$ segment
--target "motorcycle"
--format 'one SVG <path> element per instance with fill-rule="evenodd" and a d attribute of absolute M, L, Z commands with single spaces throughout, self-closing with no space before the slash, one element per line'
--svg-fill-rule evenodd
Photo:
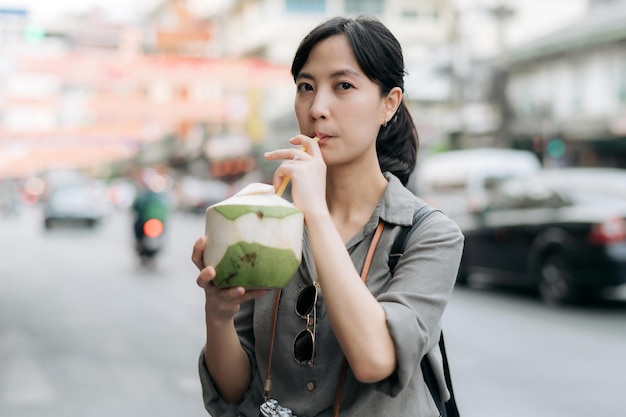
<path fill-rule="evenodd" d="M 166 177 L 158 173 L 153 169 L 145 169 L 140 176 L 141 188 L 137 193 L 132 205 L 134 217 L 134 231 L 136 248 L 136 252 L 140 259 L 143 266 L 147 266 L 154 262 L 155 257 L 163 248 L 166 229 L 165 225 L 169 216 L 171 204 L 169 197 Z"/>
<path fill-rule="evenodd" d="M 136 250 L 137 254 L 140 258 L 142 265 L 146 266 L 152 262 L 157 254 L 161 251 L 164 243 L 164 235 L 165 229 L 164 224 L 160 219 L 154 218 L 148 218 L 139 227 L 140 232 L 136 238 Z"/>

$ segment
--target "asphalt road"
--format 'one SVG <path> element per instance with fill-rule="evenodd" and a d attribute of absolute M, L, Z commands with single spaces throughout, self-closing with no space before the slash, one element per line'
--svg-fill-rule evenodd
<path fill-rule="evenodd" d="M 97 229 L 59 228 L 44 232 L 40 212 L 34 207 L 17 217 L 0 218 L 0 416 L 7 417 L 109 417 L 150 417 L 207 416 L 203 408 L 196 369 L 197 356 L 203 342 L 203 295 L 194 283 L 196 272 L 190 260 L 191 245 L 203 231 L 203 216 L 178 214 L 173 218 L 165 252 L 153 269 L 141 268 L 132 251 L 131 224 L 126 212 L 115 212 Z M 585 416 L 622 417 L 626 414 L 626 301 L 615 301 L 594 307 L 550 308 L 529 296 L 500 290 L 457 288 L 443 322 L 457 398 L 463 417 L 581 417 Z"/>

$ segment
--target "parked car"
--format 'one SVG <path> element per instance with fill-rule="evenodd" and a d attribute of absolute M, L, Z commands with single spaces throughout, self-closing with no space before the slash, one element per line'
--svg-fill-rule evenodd
<path fill-rule="evenodd" d="M 543 300 L 549 303 L 562 303 L 575 302 L 600 296 L 604 289 L 626 284 L 626 199 L 614 194 L 576 186 L 566 175 L 560 179 L 549 172 L 542 172 L 527 178 L 503 180 L 490 191 L 486 207 L 479 211 L 456 219 L 465 236 L 465 245 L 459 278 L 463 280 L 475 274 L 492 282 L 536 289 Z"/>
<path fill-rule="evenodd" d="M 57 188 L 71 186 L 75 185 L 79 186 L 90 181 L 91 178 L 84 172 L 80 170 L 72 168 L 54 168 L 42 172 L 39 177 L 43 184 L 44 188 L 41 196 L 41 202 L 45 202 L 52 192 Z"/>
<path fill-rule="evenodd" d="M 583 192 L 590 196 L 599 194 L 620 197 L 626 199 L 626 169 L 603 167 L 569 167 L 563 168 L 545 170 L 545 181 L 556 184 L 563 189 L 569 190 L 571 192 Z"/>
<path fill-rule="evenodd" d="M 92 227 L 102 220 L 105 215 L 110 211 L 110 204 L 107 198 L 106 187 L 99 181 L 92 180 L 88 182 L 64 184 L 53 188 L 44 203 L 44 225 L 46 229 L 50 229 L 55 225 L 61 223 L 69 223 L 80 224 Z"/>
<path fill-rule="evenodd" d="M 476 149 L 454 150 L 428 156 L 418 162 L 414 180 L 415 188 L 414 192 L 432 205 L 440 209 L 453 218 L 461 214 L 480 210 L 484 207 L 488 190 L 495 182 L 508 178 L 525 176 L 538 172 L 541 168 L 540 162 L 534 154 L 528 151 L 510 149 L 478 148 Z"/>
<path fill-rule="evenodd" d="M 203 180 L 188 176 L 186 176 L 179 181 L 176 187 L 176 192 L 179 209 L 186 211 L 204 214 L 207 207 L 211 205 L 224 200 L 232 195 L 232 189 L 228 184 L 222 181 L 213 179 Z"/>

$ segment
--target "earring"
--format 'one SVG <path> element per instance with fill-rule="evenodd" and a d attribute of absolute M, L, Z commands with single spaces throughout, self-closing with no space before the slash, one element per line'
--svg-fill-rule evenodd
<path fill-rule="evenodd" d="M 386 128 L 388 123 L 387 119 L 385 117 L 384 124 L 381 126 L 384 128 Z"/>

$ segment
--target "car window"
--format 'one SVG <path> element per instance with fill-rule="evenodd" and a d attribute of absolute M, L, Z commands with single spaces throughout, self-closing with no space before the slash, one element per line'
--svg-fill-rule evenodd
<path fill-rule="evenodd" d="M 621 196 L 605 192 L 602 190 L 594 191 L 580 190 L 578 191 L 570 191 L 568 194 L 572 200 L 582 205 L 591 205 L 598 204 L 602 205 L 621 204 L 625 204 L 626 200 Z"/>
<path fill-rule="evenodd" d="M 492 189 L 489 194 L 488 210 L 492 211 L 497 210 L 506 210 L 536 208 L 558 208 L 568 205 L 569 201 L 555 190 L 538 182 L 505 181 Z"/>
<path fill-rule="evenodd" d="M 445 180 L 436 180 L 432 182 L 431 188 L 432 192 L 441 193 L 450 193 L 462 191 L 467 187 L 467 181 L 462 179 L 452 179 L 447 181 Z"/>

